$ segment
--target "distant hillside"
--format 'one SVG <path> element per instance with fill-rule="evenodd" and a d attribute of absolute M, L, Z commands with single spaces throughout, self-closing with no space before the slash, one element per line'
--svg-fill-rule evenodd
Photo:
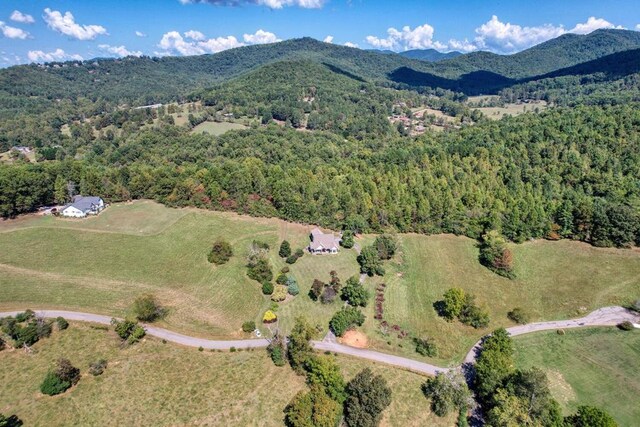
<path fill-rule="evenodd" d="M 430 62 L 435 62 L 447 59 L 455 58 L 463 54 L 457 51 L 447 52 L 446 53 L 440 52 L 434 49 L 415 49 L 413 50 L 399 52 L 399 55 L 409 58 Z"/>

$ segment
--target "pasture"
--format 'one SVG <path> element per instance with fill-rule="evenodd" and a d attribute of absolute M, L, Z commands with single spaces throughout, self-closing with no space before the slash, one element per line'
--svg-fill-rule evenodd
<path fill-rule="evenodd" d="M 567 319 L 581 316 L 599 307 L 626 304 L 640 297 L 640 252 L 638 248 L 625 250 L 596 248 L 583 243 L 568 241 L 551 242 L 543 240 L 511 245 L 517 278 L 510 280 L 497 275 L 480 265 L 478 261 L 479 252 L 475 240 L 451 235 L 426 236 L 409 234 L 399 235 L 400 253 L 392 260 L 386 263 L 387 274 L 382 278 L 366 279 L 372 293 L 378 283 L 385 283 L 384 319 L 417 336 L 435 338 L 440 352 L 435 361 L 444 365 L 456 365 L 479 338 L 497 327 L 515 325 L 507 317 L 507 313 L 515 307 L 523 308 L 532 321 Z M 432 304 L 442 298 L 446 289 L 457 287 L 475 295 L 477 304 L 489 311 L 491 321 L 488 328 L 478 330 L 455 321 L 449 322 L 438 316 Z M 374 307 L 367 307 L 366 329 L 373 346 L 383 351 L 403 353 L 408 356 L 418 357 L 409 339 L 398 339 L 395 333 L 383 334 L 374 318 Z"/>
<path fill-rule="evenodd" d="M 275 367 L 264 350 L 229 352 L 209 352 L 167 344 L 148 338 L 133 346 L 122 349 L 114 332 L 91 328 L 90 324 L 72 323 L 68 331 L 58 332 L 34 345 L 32 355 L 20 350 L 5 350 L 0 352 L 0 382 L 12 386 L 0 388 L 1 412 L 10 415 L 16 414 L 28 425 L 152 425 L 159 426 L 182 425 L 276 426 L 283 424 L 283 409 L 298 391 L 306 389 L 303 376 L 298 376 L 288 367 Z M 430 413 L 428 404 L 419 387 L 426 380 L 423 376 L 359 360 L 339 356 L 339 363 L 347 380 L 365 367 L 369 367 L 386 378 L 393 392 L 392 404 L 384 413 L 383 426 L 400 425 L 420 425 L 449 426 L 454 422 L 452 418 L 438 418 Z M 45 374 L 60 357 L 70 358 L 73 365 L 81 369 L 82 378 L 77 385 L 60 396 L 50 397 L 39 393 L 39 386 Z M 102 358 L 108 360 L 108 367 L 101 376 L 93 377 L 88 372 L 88 364 Z"/>
<path fill-rule="evenodd" d="M 191 133 L 205 133 L 216 136 L 220 135 L 228 131 L 233 130 L 238 130 L 247 129 L 247 126 L 238 123 L 226 122 L 212 122 L 208 121 L 202 123 L 198 125 L 192 129 Z"/>
<path fill-rule="evenodd" d="M 518 368 L 528 368 L 536 366 L 544 370 L 547 374 L 553 396 L 558 400 L 566 414 L 575 412 L 578 405 L 592 405 L 604 409 L 611 414 L 621 426 L 635 426 L 640 418 L 640 407 L 637 400 L 640 393 L 640 331 L 625 332 L 612 328 L 590 328 L 577 330 L 566 330 L 564 335 L 559 335 L 554 331 L 514 337 L 516 364 Z"/>

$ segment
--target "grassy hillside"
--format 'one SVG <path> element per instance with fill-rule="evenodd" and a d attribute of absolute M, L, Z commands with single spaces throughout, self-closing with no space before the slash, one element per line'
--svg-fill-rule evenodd
<path fill-rule="evenodd" d="M 271 245 L 270 259 L 275 273 L 286 264 L 277 255 L 277 246 L 282 239 L 290 240 L 293 248 L 303 248 L 308 242 L 309 227 L 271 219 L 260 219 L 193 209 L 168 209 L 149 201 L 111 206 L 97 217 L 79 221 L 38 217 L 0 223 L 0 244 L 4 249 L 0 255 L 0 309 L 33 307 L 66 308 L 122 316 L 126 315 L 133 298 L 142 293 L 154 293 L 171 311 L 161 324 L 171 329 L 207 337 L 243 337 L 240 327 L 244 320 L 259 320 L 271 301 L 261 293 L 259 284 L 247 278 L 245 265 L 247 249 L 252 240 L 259 239 Z M 475 341 L 488 332 L 445 321 L 436 315 L 433 305 L 448 288 L 457 286 L 475 294 L 479 305 L 487 308 L 492 320 L 490 328 L 511 324 L 505 313 L 517 306 L 524 308 L 534 321 L 575 317 L 598 307 L 629 302 L 640 295 L 640 254 L 638 250 L 599 249 L 570 241 L 552 242 L 540 241 L 513 246 L 517 279 L 510 281 L 493 274 L 478 263 L 478 251 L 473 240 L 449 235 L 424 236 L 400 234 L 401 252 L 388 266 L 385 278 L 366 279 L 365 286 L 373 292 L 379 282 L 387 283 L 384 319 L 415 335 L 433 337 L 441 350 L 436 362 L 457 364 Z M 358 271 L 355 250 L 344 250 L 337 256 L 305 256 L 291 267 L 291 274 L 298 280 L 301 292 L 294 300 L 279 305 L 280 331 L 288 332 L 296 316 L 303 315 L 326 331 L 329 318 L 342 304 L 338 301 L 327 306 L 311 300 L 307 294 L 314 279 L 328 281 L 330 270 L 336 270 L 343 282 Z M 417 357 L 409 340 L 383 334 L 374 320 L 373 300 L 366 309 L 367 321 L 364 327 L 374 347 L 385 351 Z M 206 255 L 212 242 L 222 236 L 231 242 L 235 255 L 228 264 L 216 267 L 206 262 Z M 364 245 L 373 238 L 368 236 L 359 243 Z"/>
<path fill-rule="evenodd" d="M 289 367 L 276 368 L 263 350 L 233 353 L 203 352 L 150 339 L 129 348 L 121 349 L 114 333 L 93 329 L 87 324 L 73 323 L 69 329 L 37 343 L 30 355 L 20 351 L 5 350 L 0 352 L 0 382 L 12 386 L 0 388 L 1 413 L 18 415 L 26 425 L 144 425 L 167 426 L 184 425 L 277 426 L 283 423 L 283 409 L 297 391 L 305 389 L 304 377 L 295 375 Z M 441 419 L 432 415 L 420 389 L 424 376 L 363 361 L 340 357 L 339 363 L 347 380 L 365 367 L 369 367 L 386 378 L 393 392 L 392 405 L 385 411 L 382 425 L 422 425 L 447 426 L 454 422 L 449 418 Z M 66 357 L 81 370 L 82 376 L 79 384 L 61 396 L 49 397 L 39 393 L 39 386 L 45 374 L 59 357 Z M 108 366 L 103 376 L 93 377 L 88 372 L 88 364 L 101 358 L 108 359 Z"/>
<path fill-rule="evenodd" d="M 444 363 L 458 363 L 475 342 L 483 335 L 500 326 L 515 325 L 505 315 L 515 307 L 522 307 L 529 315 L 532 321 L 563 319 L 578 317 L 599 307 L 629 303 L 640 296 L 640 251 L 599 249 L 584 244 L 568 241 L 551 242 L 542 240 L 512 246 L 517 279 L 512 281 L 496 275 L 479 264 L 476 242 L 467 238 L 448 235 L 427 236 L 401 235 L 401 254 L 388 265 L 386 277 L 374 279 L 374 283 L 386 283 L 384 319 L 420 336 L 435 338 L 439 348 L 438 359 Z M 477 330 L 457 322 L 448 322 L 438 316 L 433 306 L 442 296 L 446 290 L 453 287 L 459 287 L 476 296 L 476 303 L 489 311 L 491 322 L 488 328 Z M 367 327 L 374 346 L 383 350 L 413 354 L 413 348 L 407 340 L 397 340 L 395 334 L 383 335 L 372 318 L 374 309 L 370 307 Z"/>
<path fill-rule="evenodd" d="M 516 353 L 516 365 L 521 368 L 539 367 L 545 370 L 549 379 L 552 393 L 567 414 L 574 412 L 578 405 L 592 405 L 603 408 L 614 417 L 620 426 L 634 426 L 640 418 L 640 407 L 637 403 L 640 392 L 640 378 L 638 371 L 640 356 L 640 331 L 625 332 L 610 328 L 579 330 L 567 330 L 565 335 L 559 335 L 555 332 L 543 332 L 514 338 Z"/>

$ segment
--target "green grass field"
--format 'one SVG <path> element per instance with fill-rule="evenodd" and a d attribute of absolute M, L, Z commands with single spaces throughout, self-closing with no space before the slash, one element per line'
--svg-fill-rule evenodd
<path fill-rule="evenodd" d="M 472 239 L 447 235 L 426 236 L 416 235 L 400 235 L 401 253 L 387 264 L 387 276 L 367 281 L 373 292 L 376 283 L 387 283 L 384 307 L 386 320 L 418 335 L 436 338 L 439 349 L 439 356 L 436 361 L 443 364 L 457 364 L 480 337 L 498 327 L 514 325 L 506 317 L 507 312 L 517 306 L 524 308 L 533 321 L 574 318 L 603 306 L 626 304 L 640 297 L 640 250 L 599 249 L 582 243 L 567 241 L 537 241 L 511 246 L 514 256 L 517 279 L 512 281 L 499 276 L 478 264 L 478 248 Z M 476 302 L 490 311 L 491 321 L 489 328 L 480 331 L 456 322 L 447 322 L 436 314 L 433 305 L 450 287 L 459 287 L 476 295 Z M 377 322 L 373 321 L 373 307 L 368 307 L 367 331 L 375 347 L 383 350 L 415 355 L 409 339 L 398 340 L 396 335 L 385 336 L 379 330 Z"/>
<path fill-rule="evenodd" d="M 53 308 L 90 311 L 106 315 L 125 316 L 134 298 L 142 293 L 154 293 L 170 312 L 160 325 L 183 333 L 212 338 L 236 338 L 248 336 L 239 329 L 245 320 L 259 320 L 271 301 L 261 293 L 261 286 L 246 276 L 246 254 L 252 240 L 257 239 L 271 244 L 270 260 L 275 273 L 287 264 L 277 255 L 279 242 L 287 238 L 294 249 L 307 246 L 310 227 L 278 220 L 193 209 L 170 209 L 148 200 L 110 206 L 100 216 L 77 220 L 31 215 L 0 224 L 0 309 Z M 365 285 L 373 292 L 377 283 L 386 282 L 385 320 L 397 324 L 413 335 L 434 338 L 439 346 L 439 356 L 431 361 L 444 365 L 458 363 L 477 339 L 499 326 L 511 325 L 505 314 L 516 306 L 524 307 L 534 321 L 576 317 L 599 307 L 630 302 L 640 297 L 640 250 L 598 249 L 582 243 L 537 241 L 512 246 L 518 279 L 511 281 L 498 276 L 478 264 L 478 251 L 473 240 L 449 235 L 427 236 L 409 234 L 399 236 L 400 253 L 387 264 L 387 275 L 383 278 L 366 279 Z M 278 306 L 279 323 L 271 327 L 287 333 L 296 316 L 303 315 L 326 330 L 330 318 L 341 306 L 341 300 L 327 306 L 311 300 L 307 295 L 314 277 L 328 282 L 330 270 L 336 270 L 343 282 L 358 271 L 356 252 L 353 248 L 331 256 L 304 256 L 290 268 L 300 285 L 301 295 Z M 432 307 L 447 289 L 455 285 L 475 294 L 479 305 L 487 308 L 491 315 L 490 328 L 478 330 L 439 318 Z M 366 310 L 367 320 L 363 328 L 375 349 L 418 358 L 409 339 L 398 339 L 397 334 L 383 335 L 374 318 L 373 298 Z M 206 255 L 212 243 L 220 236 L 230 241 L 236 254 L 227 265 L 215 266 L 206 262 Z M 365 236 L 358 240 L 362 246 L 372 241 L 374 236 Z"/>
<path fill-rule="evenodd" d="M 70 328 L 34 345 L 32 355 L 20 350 L 5 350 L 0 352 L 0 383 L 12 386 L 0 388 L 0 412 L 9 415 L 16 414 L 28 425 L 62 426 L 67 425 L 152 425 L 159 426 L 192 425 L 258 426 L 277 426 L 283 423 L 283 409 L 297 391 L 305 389 L 303 377 L 295 375 L 289 367 L 276 368 L 263 350 L 236 353 L 202 352 L 150 339 L 122 350 L 114 332 L 92 329 L 89 324 L 73 323 Z M 419 375 L 354 359 L 338 357 L 347 380 L 365 367 L 369 367 L 386 378 L 393 391 L 392 405 L 385 411 L 383 425 L 422 425 L 445 426 L 454 424 L 451 418 L 440 419 L 430 413 L 428 403 L 419 389 L 425 378 Z M 60 396 L 52 397 L 41 395 L 39 386 L 45 374 L 61 356 L 69 358 L 73 364 L 81 369 L 82 377 L 78 385 Z M 88 364 L 101 358 L 108 359 L 108 368 L 102 376 L 94 377 L 88 373 Z"/>
<path fill-rule="evenodd" d="M 514 338 L 516 350 L 517 366 L 523 368 L 536 366 L 545 370 L 550 381 L 551 390 L 554 396 L 561 404 L 567 414 L 574 412 L 578 405 L 593 405 L 604 409 L 612 415 L 621 426 L 636 426 L 640 417 L 640 406 L 638 402 L 640 394 L 640 331 L 625 332 L 612 328 L 591 328 L 579 330 L 566 330 L 566 334 L 562 336 L 554 332 L 543 332 Z"/>
<path fill-rule="evenodd" d="M 217 136 L 222 134 L 230 130 L 238 130 L 247 129 L 247 127 L 243 125 L 238 123 L 224 122 L 203 122 L 195 127 L 191 132 L 194 133 L 207 133 L 211 135 Z"/>
<path fill-rule="evenodd" d="M 287 264 L 276 255 L 281 239 L 289 239 L 295 249 L 308 244 L 308 227 L 269 219 L 259 219 L 193 209 L 170 209 L 148 201 L 111 206 L 98 216 L 80 220 L 74 220 L 34 215 L 0 223 L 0 290 L 0 307 L 6 309 L 30 306 L 89 310 L 109 315 L 125 316 L 133 298 L 144 293 L 154 293 L 169 310 L 169 316 L 160 324 L 172 329 L 196 335 L 227 338 L 244 336 L 240 329 L 242 321 L 259 320 L 271 301 L 261 293 L 261 286 L 246 276 L 246 255 L 250 244 L 255 238 L 271 244 L 270 259 L 275 273 Z M 281 304 L 278 313 L 282 319 L 278 325 L 284 333 L 297 315 L 304 314 L 326 328 L 329 318 L 339 307 L 339 301 L 328 307 L 311 301 L 307 295 L 314 277 L 329 281 L 329 271 L 336 270 L 343 280 L 357 272 L 356 253 L 352 249 L 333 256 L 304 256 L 290 269 L 300 284 L 301 294 L 292 300 Z M 211 244 L 220 236 L 230 241 L 236 255 L 223 267 L 207 263 L 206 256 Z"/>

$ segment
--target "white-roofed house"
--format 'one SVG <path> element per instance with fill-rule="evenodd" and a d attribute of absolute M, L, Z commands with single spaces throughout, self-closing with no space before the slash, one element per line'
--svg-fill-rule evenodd
<path fill-rule="evenodd" d="M 308 248 L 309 252 L 313 254 L 338 254 L 340 247 L 341 236 L 336 236 L 332 233 L 324 233 L 317 227 L 311 231 L 310 237 L 311 241 Z"/>
<path fill-rule="evenodd" d="M 69 217 L 74 217 L 78 218 L 85 217 L 88 215 L 95 215 L 105 208 L 104 200 L 99 197 L 90 196 L 86 197 L 78 195 L 73 197 L 73 202 L 66 205 L 60 212 L 62 216 Z"/>

